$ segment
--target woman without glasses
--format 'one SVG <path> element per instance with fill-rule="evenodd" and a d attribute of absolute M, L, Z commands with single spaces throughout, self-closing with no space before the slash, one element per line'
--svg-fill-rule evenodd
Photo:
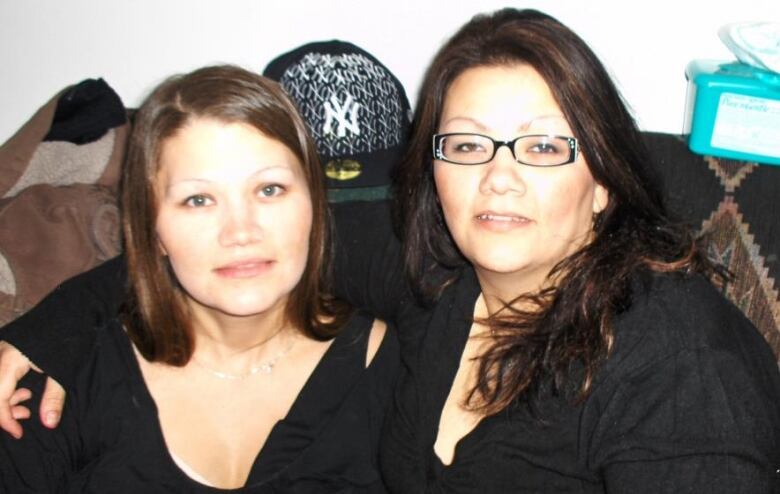
<path fill-rule="evenodd" d="M 59 429 L 50 432 L 35 425 L 19 442 L 5 435 L 0 445 L 0 484 L 2 492 L 211 492 L 226 488 L 247 492 L 384 492 L 374 460 L 379 431 L 398 360 L 393 335 L 384 338 L 384 326 L 334 300 L 324 289 L 328 262 L 328 217 L 321 168 L 313 144 L 294 106 L 277 84 L 237 67 L 209 67 L 164 81 L 137 112 L 122 184 L 123 226 L 130 287 L 121 315 L 102 326 L 92 350 L 83 355 Z"/>
<path fill-rule="evenodd" d="M 407 277 L 398 274 L 395 247 L 362 217 L 341 217 L 338 227 L 350 259 L 341 266 L 341 290 L 348 299 L 396 321 L 404 346 L 405 366 L 383 435 L 380 457 L 385 482 L 392 492 L 773 492 L 780 472 L 780 378 L 772 353 L 753 326 L 706 279 L 718 274 L 687 230 L 672 223 L 664 209 L 639 132 L 600 62 L 581 39 L 554 19 L 538 12 L 507 9 L 475 18 L 458 31 L 435 56 L 422 85 L 409 152 L 398 174 L 395 202 L 403 243 L 401 254 Z M 407 278 L 418 300 L 407 293 Z"/>

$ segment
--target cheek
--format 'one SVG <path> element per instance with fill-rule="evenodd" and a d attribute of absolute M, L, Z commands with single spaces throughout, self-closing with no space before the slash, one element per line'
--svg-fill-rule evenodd
<path fill-rule="evenodd" d="M 296 237 L 309 240 L 313 221 L 313 209 L 311 201 L 308 197 L 302 197 L 292 209 L 291 215 L 292 215 L 295 234 Z"/>
<path fill-rule="evenodd" d="M 300 251 L 299 256 L 301 262 L 305 264 L 307 262 L 310 246 L 312 226 L 312 212 L 310 207 L 303 215 L 299 216 L 298 234 L 296 235 L 295 244 Z"/>
<path fill-rule="evenodd" d="M 155 227 L 155 231 L 157 239 L 157 244 L 160 251 L 163 256 L 170 256 L 172 251 L 176 253 L 175 238 L 176 238 L 175 229 L 171 227 L 174 223 L 167 218 L 164 212 L 161 212 L 158 216 Z"/>
<path fill-rule="evenodd" d="M 557 225 L 562 230 L 564 235 L 568 232 L 574 236 L 584 231 L 589 231 L 592 225 L 594 197 L 596 185 L 589 174 L 579 173 L 565 180 L 553 181 L 540 185 L 536 188 L 539 193 L 539 202 L 549 225 L 553 227 Z"/>
<path fill-rule="evenodd" d="M 308 252 L 313 220 L 313 211 L 311 200 L 306 196 L 303 195 L 290 202 L 284 208 L 272 216 L 274 224 L 273 229 L 279 233 L 279 239 L 280 247 L 286 250 L 290 253 L 294 253 L 299 262 L 305 262 L 308 257 Z"/>
<path fill-rule="evenodd" d="M 176 280 L 189 291 L 196 288 L 202 279 L 203 259 L 204 251 L 201 244 L 198 244 L 195 236 L 184 235 L 183 232 L 178 232 L 171 229 L 158 229 L 158 243 L 162 255 L 166 256 Z"/>
<path fill-rule="evenodd" d="M 457 169 L 450 166 L 442 165 L 434 165 L 434 181 L 438 199 L 445 217 L 445 219 L 448 223 L 464 212 L 471 198 L 478 188 L 478 178 L 474 176 L 474 173 L 468 173 L 468 169 Z"/>
<path fill-rule="evenodd" d="M 158 236 L 158 245 L 160 246 L 160 250 L 163 256 L 166 256 L 173 262 L 187 257 L 186 241 L 180 237 L 173 236 L 163 233 Z"/>
<path fill-rule="evenodd" d="M 156 225 L 157 244 L 161 255 L 168 256 L 172 262 L 189 260 L 189 258 L 202 256 L 204 241 L 211 236 L 212 225 L 204 224 L 203 220 L 197 221 L 190 221 L 186 216 L 169 214 L 165 211 L 160 211 Z"/>

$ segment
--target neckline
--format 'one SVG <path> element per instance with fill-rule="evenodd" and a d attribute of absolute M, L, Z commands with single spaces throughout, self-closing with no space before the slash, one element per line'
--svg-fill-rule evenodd
<path fill-rule="evenodd" d="M 437 319 L 442 329 L 437 335 L 445 340 L 432 342 L 434 347 L 439 349 L 439 354 L 444 354 L 446 360 L 443 365 L 438 365 L 438 372 L 427 381 L 432 389 L 442 387 L 441 393 L 427 393 L 430 422 L 428 426 L 431 432 L 427 444 L 428 453 L 432 456 L 436 467 L 440 470 L 446 470 L 456 466 L 463 451 L 481 440 L 488 432 L 492 416 L 483 416 L 472 429 L 458 439 L 454 445 L 452 460 L 449 464 L 444 463 L 435 450 L 435 445 L 439 435 L 438 431 L 445 405 L 453 386 L 459 368 L 459 364 L 468 341 L 476 304 L 481 294 L 481 288 L 473 268 L 467 267 L 462 270 L 459 278 L 449 291 L 445 293 L 436 305 L 435 311 L 443 313 L 435 314 L 431 321 Z"/>
<path fill-rule="evenodd" d="M 167 471 L 174 473 L 178 478 L 203 490 L 217 492 L 240 492 L 251 485 L 268 482 L 282 472 L 278 471 L 262 479 L 255 478 L 270 455 L 269 453 L 278 442 L 279 429 L 288 422 L 302 422 L 313 423 L 308 404 L 317 403 L 323 407 L 327 407 L 319 398 L 341 399 L 339 393 L 324 393 L 327 388 L 314 381 L 321 381 L 326 367 L 338 369 L 350 365 L 348 359 L 337 358 L 337 354 L 354 339 L 348 336 L 355 332 L 355 328 L 363 328 L 358 322 L 357 314 L 353 314 L 344 326 L 341 332 L 333 338 L 330 344 L 317 363 L 293 402 L 285 417 L 274 424 L 254 460 L 245 484 L 239 488 L 229 489 L 211 486 L 200 482 L 183 471 L 173 458 L 173 454 L 167 447 L 159 418 L 158 408 L 144 379 L 130 339 L 118 321 L 113 321 L 118 331 L 120 351 L 129 372 L 129 379 L 134 395 L 142 399 L 139 408 L 146 404 L 146 409 L 141 415 L 141 419 L 151 435 L 148 439 L 155 443 L 154 451 L 158 453 L 161 461 L 165 462 Z M 362 366 L 365 370 L 365 351 L 363 354 Z M 360 376 L 354 372 L 356 380 Z M 346 389 L 348 385 L 340 387 Z"/>

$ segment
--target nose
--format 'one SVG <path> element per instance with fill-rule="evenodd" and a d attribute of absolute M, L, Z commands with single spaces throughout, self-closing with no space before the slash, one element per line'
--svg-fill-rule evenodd
<path fill-rule="evenodd" d="M 507 145 L 502 145 L 497 150 L 492 160 L 485 165 L 485 171 L 480 185 L 482 193 L 492 193 L 497 194 L 516 193 L 520 194 L 524 193 L 526 189 L 521 170 L 523 166 L 516 161 L 511 148 Z"/>
<path fill-rule="evenodd" d="M 219 236 L 219 244 L 225 247 L 244 246 L 262 240 L 262 228 L 260 222 L 260 212 L 256 205 L 249 204 L 249 201 L 235 201 L 224 208 Z"/>

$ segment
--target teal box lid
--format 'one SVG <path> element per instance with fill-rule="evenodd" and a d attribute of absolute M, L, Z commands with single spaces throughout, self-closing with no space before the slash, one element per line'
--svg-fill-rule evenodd
<path fill-rule="evenodd" d="M 687 135 L 689 148 L 695 153 L 770 164 L 780 165 L 780 74 L 759 69 L 742 63 L 694 60 L 686 68 L 688 87 L 684 128 L 683 133 Z"/>

